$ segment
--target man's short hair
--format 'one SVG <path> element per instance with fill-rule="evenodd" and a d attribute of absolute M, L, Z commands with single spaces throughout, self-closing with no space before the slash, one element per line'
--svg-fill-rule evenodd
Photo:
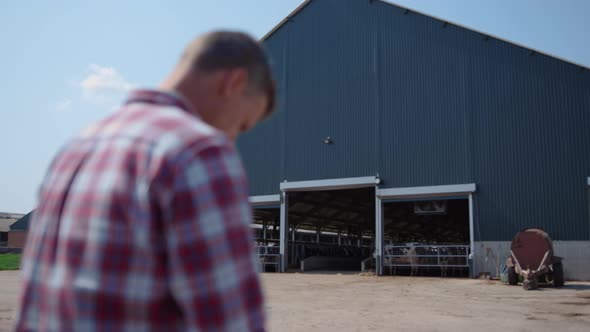
<path fill-rule="evenodd" d="M 191 44 L 185 52 L 184 56 L 187 60 L 192 61 L 192 67 L 198 71 L 207 72 L 212 72 L 218 70 L 241 68 L 247 69 L 249 79 L 249 86 L 259 92 L 265 93 L 268 98 L 268 105 L 266 114 L 269 115 L 274 111 L 276 89 L 268 56 L 260 43 L 247 34 L 241 32 L 231 31 L 215 31 L 206 34 Z"/>

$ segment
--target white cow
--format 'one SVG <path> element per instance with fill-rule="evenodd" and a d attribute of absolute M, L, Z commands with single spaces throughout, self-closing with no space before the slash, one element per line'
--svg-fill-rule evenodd
<path fill-rule="evenodd" d="M 416 249 L 413 245 L 408 248 L 403 248 L 402 251 L 405 256 L 393 257 L 389 257 L 384 259 L 384 264 L 390 266 L 390 274 L 392 265 L 393 267 L 393 274 L 395 274 L 395 270 L 397 266 L 402 265 L 409 265 L 411 269 L 411 276 L 417 275 L 420 262 L 420 258 L 417 255 Z"/>

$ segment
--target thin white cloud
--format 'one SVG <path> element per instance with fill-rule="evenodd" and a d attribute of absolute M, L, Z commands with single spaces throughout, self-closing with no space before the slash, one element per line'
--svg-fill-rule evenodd
<path fill-rule="evenodd" d="M 61 112 L 63 112 L 67 111 L 71 108 L 72 104 L 72 100 L 68 98 L 64 98 L 64 99 L 60 101 L 57 105 L 56 109 Z"/>
<path fill-rule="evenodd" d="M 95 64 L 91 64 L 89 67 L 89 75 L 80 82 L 79 85 L 82 89 L 84 98 L 98 103 L 112 102 L 122 96 L 126 92 L 135 86 L 129 82 L 113 67 L 105 67 Z"/>

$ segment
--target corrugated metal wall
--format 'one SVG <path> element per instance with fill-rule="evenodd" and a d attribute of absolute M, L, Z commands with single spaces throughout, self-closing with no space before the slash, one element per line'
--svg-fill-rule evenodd
<path fill-rule="evenodd" d="M 239 144 L 252 184 L 252 195 L 277 194 L 279 182 L 372 175 L 379 174 L 384 181 L 384 187 L 404 187 L 470 183 L 476 183 L 476 240 L 509 240 L 521 227 L 542 226 L 557 240 L 588 240 L 590 236 L 587 178 L 590 174 L 590 72 L 573 65 L 452 25 L 378 1 L 360 0 L 314 0 L 265 42 L 274 58 L 281 91 L 280 111 L 276 116 L 240 140 Z M 330 135 L 336 144 L 324 145 L 322 139 Z"/>
<path fill-rule="evenodd" d="M 366 60 L 370 53 L 371 42 L 364 24 L 367 20 L 366 2 L 352 1 L 349 6 L 329 6 L 333 9 L 326 13 L 323 1 L 314 1 L 294 18 L 287 28 L 289 37 L 287 72 L 288 77 L 286 95 L 287 101 L 287 118 L 286 135 L 287 149 L 284 178 L 289 181 L 362 176 L 375 173 L 374 158 L 374 136 L 366 134 L 374 130 L 374 109 L 370 92 L 370 67 Z M 335 144 L 327 145 L 323 141 L 329 136 Z M 358 14 L 350 15 L 351 10 Z"/>
<path fill-rule="evenodd" d="M 238 140 L 237 144 L 247 171 L 250 182 L 250 191 L 252 195 L 258 195 L 275 194 L 279 192 L 279 184 L 283 179 L 286 151 L 286 138 L 285 131 L 287 107 L 287 101 L 285 97 L 285 85 L 287 81 L 286 64 L 289 55 L 287 51 L 289 40 L 286 36 L 288 29 L 281 29 L 265 42 L 266 49 L 272 57 L 274 74 L 278 91 L 277 108 L 274 114 L 268 119 L 262 122 L 253 130 L 242 135 Z"/>

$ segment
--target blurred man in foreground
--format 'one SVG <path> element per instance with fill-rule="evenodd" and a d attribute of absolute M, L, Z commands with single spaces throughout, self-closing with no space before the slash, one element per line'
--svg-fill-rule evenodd
<path fill-rule="evenodd" d="M 203 35 L 188 46 L 175 69 L 157 90 L 140 90 L 132 92 L 124 106 L 111 116 L 86 130 L 67 144 L 56 156 L 40 188 L 39 205 L 34 213 L 22 263 L 24 282 L 16 331 L 264 331 L 263 299 L 257 272 L 250 230 L 251 216 L 246 178 L 233 142 L 239 134 L 253 127 L 273 111 L 275 90 L 267 57 L 258 42 L 243 33 L 220 31 Z"/>

